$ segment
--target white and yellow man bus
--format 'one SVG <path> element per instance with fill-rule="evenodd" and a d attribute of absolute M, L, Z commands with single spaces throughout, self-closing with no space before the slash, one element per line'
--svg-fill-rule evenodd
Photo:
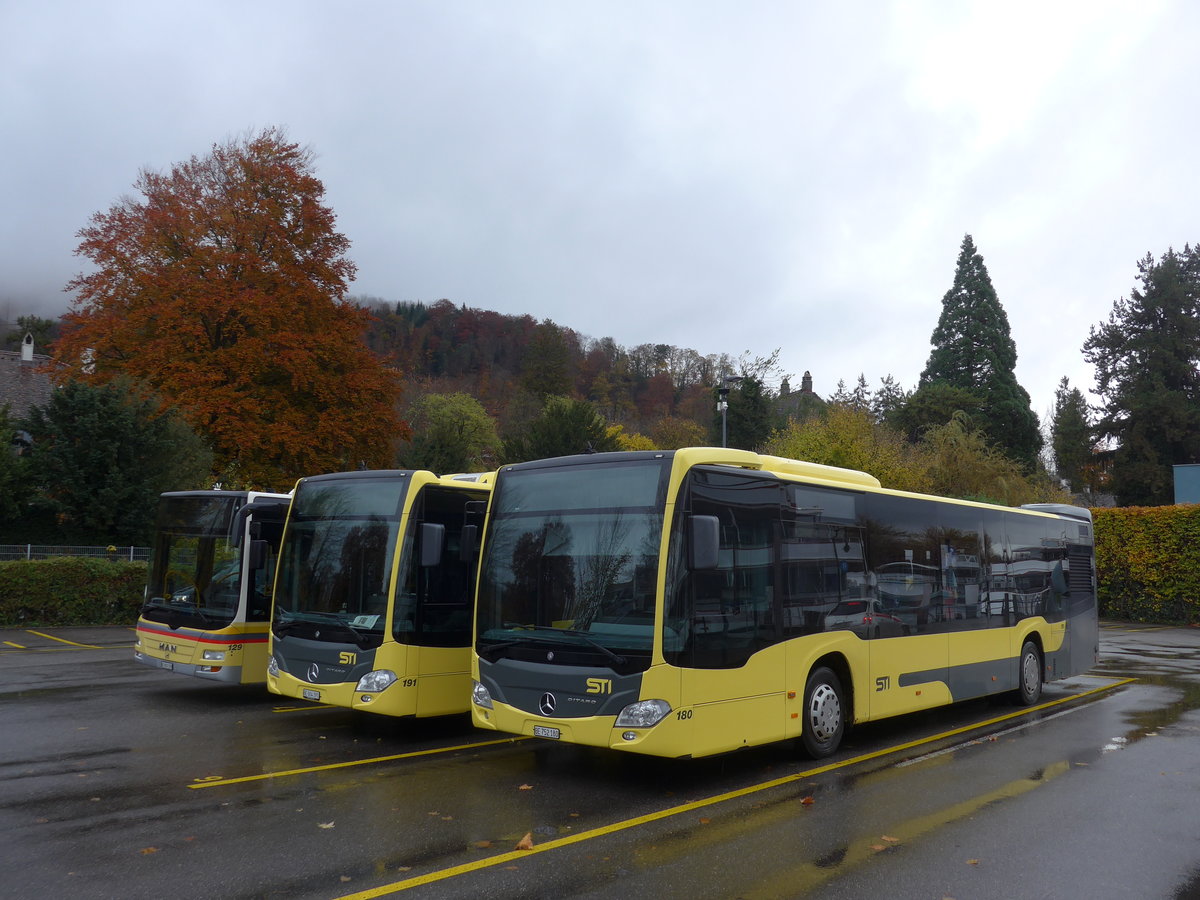
<path fill-rule="evenodd" d="M 212 490 L 164 493 L 160 498 L 144 605 L 140 613 L 135 640 L 134 659 L 144 665 L 217 682 L 234 684 L 263 683 L 266 679 L 270 593 L 274 564 L 290 495 L 259 492 Z"/>
<path fill-rule="evenodd" d="M 287 696 L 391 716 L 434 716 L 467 712 L 469 707 L 471 610 L 478 555 L 478 539 L 490 491 L 490 475 L 438 476 L 423 470 L 391 470 L 330 474 L 301 479 L 296 485 L 281 547 L 275 587 L 268 680 L 269 691 Z"/>
<path fill-rule="evenodd" d="M 1088 510 L 1062 506 L 1016 509 L 887 490 L 868 474 L 735 450 L 692 448 L 669 452 L 602 453 L 503 466 L 497 473 L 482 546 L 473 654 L 473 720 L 481 728 L 667 757 L 701 756 L 796 737 L 815 758 L 832 754 L 850 725 L 991 694 L 1009 693 L 1028 706 L 1038 701 L 1044 681 L 1081 673 L 1095 664 L 1098 642 L 1092 527 Z M 1016 550 L 1042 546 L 1064 547 L 1061 556 L 1041 571 L 1037 600 L 995 616 L 979 595 L 990 566 L 1007 573 Z"/>

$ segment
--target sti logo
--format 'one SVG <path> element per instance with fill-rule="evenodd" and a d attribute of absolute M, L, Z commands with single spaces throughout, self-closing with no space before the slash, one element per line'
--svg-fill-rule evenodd
<path fill-rule="evenodd" d="M 586 692 L 590 694 L 612 694 L 612 681 L 608 679 L 592 678 L 586 679 Z"/>
<path fill-rule="evenodd" d="M 356 661 L 356 654 L 352 652 L 339 652 L 339 663 L 344 665 L 353 666 Z"/>

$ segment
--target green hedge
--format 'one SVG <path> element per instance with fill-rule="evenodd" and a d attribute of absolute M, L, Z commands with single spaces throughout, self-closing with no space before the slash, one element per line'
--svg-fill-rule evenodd
<path fill-rule="evenodd" d="M 0 627 L 12 627 L 82 625 L 135 625 L 143 598 L 148 566 L 145 562 L 125 562 L 91 558 L 53 558 L 44 560 L 0 562 Z"/>
<path fill-rule="evenodd" d="M 1093 509 L 1100 615 L 1106 618 L 1162 624 L 1200 624 L 1200 505 L 1177 505 L 1173 506 Z"/>

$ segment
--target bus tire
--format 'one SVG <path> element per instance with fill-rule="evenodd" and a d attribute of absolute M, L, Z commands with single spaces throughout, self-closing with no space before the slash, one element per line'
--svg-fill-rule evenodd
<path fill-rule="evenodd" d="M 1018 663 L 1018 688 L 1013 694 L 1013 698 L 1018 705 L 1025 706 L 1032 706 L 1040 699 L 1042 688 L 1042 664 L 1041 655 L 1036 644 L 1031 641 L 1026 641 L 1023 646 Z"/>
<path fill-rule="evenodd" d="M 801 741 L 806 752 L 814 759 L 826 758 L 837 750 L 845 731 L 846 724 L 845 720 L 846 708 L 842 686 L 836 673 L 828 667 L 820 667 L 813 670 L 808 679 L 805 690 Z"/>

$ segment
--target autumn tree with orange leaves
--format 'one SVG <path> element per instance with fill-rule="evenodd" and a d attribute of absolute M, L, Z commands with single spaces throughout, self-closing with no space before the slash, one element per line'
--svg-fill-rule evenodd
<path fill-rule="evenodd" d="M 80 230 L 77 254 L 90 260 L 97 270 L 74 278 L 66 288 L 76 294 L 55 352 L 60 377 L 106 382 L 122 374 L 148 384 L 211 443 L 217 478 L 228 486 L 288 487 L 299 476 L 391 464 L 394 440 L 408 436 L 395 411 L 399 387 L 396 377 L 373 356 L 361 340 L 368 314 L 346 300 L 346 290 L 355 273 L 347 237 L 334 230 L 335 214 L 321 202 L 325 187 L 313 173 L 313 153 L 288 140 L 281 129 L 269 128 L 258 134 L 214 145 L 209 154 L 173 166 L 168 174 L 142 170 L 134 186 L 141 196 L 124 198 Z"/>

